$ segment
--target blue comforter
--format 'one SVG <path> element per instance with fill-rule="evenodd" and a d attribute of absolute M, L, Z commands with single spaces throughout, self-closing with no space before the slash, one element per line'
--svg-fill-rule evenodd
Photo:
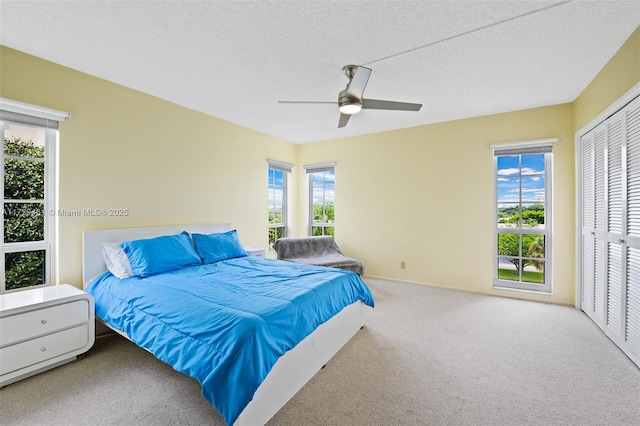
<path fill-rule="evenodd" d="M 319 326 L 350 304 L 360 300 L 373 308 L 373 298 L 371 292 L 357 274 L 347 271 L 251 257 L 242 257 L 142 278 L 119 279 L 107 272 L 94 280 L 86 289 L 95 298 L 96 316 L 127 335 L 131 340 L 177 370 L 194 378 L 202 385 L 202 394 L 219 412 L 228 424 L 235 422 L 279 357 L 296 345 Z"/>

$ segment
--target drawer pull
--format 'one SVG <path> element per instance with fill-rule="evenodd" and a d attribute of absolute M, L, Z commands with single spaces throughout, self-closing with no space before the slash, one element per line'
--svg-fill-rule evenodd
<path fill-rule="evenodd" d="M 45 319 L 41 320 L 41 324 L 45 325 L 46 323 L 47 325 L 47 320 L 43 320 Z"/>
<path fill-rule="evenodd" d="M 46 347 L 41 347 L 40 350 L 41 352 L 45 352 L 46 351 Z"/>

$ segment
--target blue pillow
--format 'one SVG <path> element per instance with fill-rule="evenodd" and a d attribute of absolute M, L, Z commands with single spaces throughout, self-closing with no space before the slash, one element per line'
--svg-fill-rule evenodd
<path fill-rule="evenodd" d="M 192 234 L 193 243 L 198 254 L 204 264 L 213 263 L 222 260 L 246 256 L 248 255 L 244 248 L 240 242 L 236 230 L 232 230 L 224 233 L 208 234 Z"/>
<path fill-rule="evenodd" d="M 120 245 L 127 256 L 134 276 L 143 278 L 158 274 L 201 264 L 200 258 L 195 251 L 187 232 L 183 232 L 179 235 L 163 236 L 154 238 L 129 241 L 122 242 Z"/>

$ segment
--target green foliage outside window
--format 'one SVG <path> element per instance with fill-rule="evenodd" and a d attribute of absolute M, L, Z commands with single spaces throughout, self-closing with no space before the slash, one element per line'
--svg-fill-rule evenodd
<path fill-rule="evenodd" d="M 283 223 L 283 216 L 281 211 L 270 211 L 269 214 L 269 224 L 279 224 Z"/>
<path fill-rule="evenodd" d="M 538 271 L 542 271 L 544 267 L 544 236 L 533 234 L 518 234 L 500 233 L 498 236 L 498 256 L 505 256 L 503 259 L 513 264 L 516 269 L 515 277 L 520 276 L 520 270 L 528 266 L 532 266 Z M 520 243 L 522 247 L 522 253 L 520 253 Z M 504 272 L 500 268 L 499 273 Z M 533 275 L 538 276 L 539 272 Z M 522 275 L 527 275 L 524 271 Z"/>
<path fill-rule="evenodd" d="M 335 238 L 335 228 L 333 227 L 329 227 L 313 226 L 312 229 L 312 236 L 315 236 L 328 235 Z"/>
<path fill-rule="evenodd" d="M 531 282 L 543 282 L 544 258 L 544 236 L 537 234 L 522 234 L 522 253 L 520 253 L 520 234 L 498 233 L 498 255 L 515 266 L 515 271 L 499 268 L 499 278 L 518 281 L 520 276 L 520 268 L 522 271 L 523 280 Z M 519 206 L 501 207 L 498 211 L 498 223 L 515 228 L 536 228 L 544 224 L 545 216 L 544 206 L 540 204 L 534 204 L 529 206 L 522 206 L 522 222 Z M 536 271 L 523 271 L 527 266 L 532 266 Z"/>
<path fill-rule="evenodd" d="M 544 224 L 544 220 L 545 216 L 544 207 L 542 204 L 534 204 L 534 205 L 522 207 L 522 227 L 533 228 Z M 512 207 L 501 207 L 498 211 L 498 223 L 505 224 L 520 225 L 520 215 L 518 206 L 514 206 Z"/>
<path fill-rule="evenodd" d="M 268 229 L 268 233 L 269 243 L 271 245 L 278 239 L 283 237 L 284 235 L 284 225 L 277 227 L 272 227 Z"/>
<path fill-rule="evenodd" d="M 314 204 L 313 208 L 314 212 L 314 216 L 313 219 L 314 223 L 333 223 L 335 220 L 335 209 L 333 204 L 329 203 L 325 205 L 320 205 Z"/>
<path fill-rule="evenodd" d="M 45 281 L 45 270 L 44 266 L 45 262 L 45 250 L 37 250 L 39 251 L 8 253 L 5 256 L 5 264 L 6 290 L 12 290 L 29 287 L 41 284 Z"/>
<path fill-rule="evenodd" d="M 335 237 L 334 228 L 333 224 L 335 220 L 335 208 L 333 203 L 329 202 L 325 205 L 314 204 L 313 209 L 313 217 L 312 236 L 328 235 Z M 329 224 L 332 226 L 325 226 Z"/>
<path fill-rule="evenodd" d="M 278 238 L 284 237 L 284 232 L 285 226 L 283 220 L 283 213 L 281 208 L 275 209 L 270 208 L 269 215 L 269 224 L 274 226 L 270 226 L 268 230 L 268 237 L 270 245 L 274 243 Z"/>
<path fill-rule="evenodd" d="M 4 139 L 4 156 L 13 156 L 21 158 L 4 158 L 4 200 L 29 201 L 34 202 L 4 202 L 4 243 L 35 241 L 42 241 L 44 237 L 44 186 L 45 174 L 44 165 L 45 151 L 44 146 L 37 145 L 31 140 L 27 141 L 15 137 Z M 45 250 L 40 250 L 25 252 L 5 253 L 5 271 L 6 291 L 40 284 L 44 283 L 45 267 Z"/>

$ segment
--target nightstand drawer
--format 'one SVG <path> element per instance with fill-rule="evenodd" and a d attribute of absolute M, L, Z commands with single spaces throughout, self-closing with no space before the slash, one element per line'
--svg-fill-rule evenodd
<path fill-rule="evenodd" d="M 71 302 L 13 315 L 0 318 L 0 346 L 5 346 L 18 341 L 25 340 L 40 335 L 52 332 L 85 322 L 89 321 L 89 302 L 86 300 L 79 300 Z"/>
<path fill-rule="evenodd" d="M 45 361 L 81 348 L 87 344 L 89 340 L 89 328 L 87 323 L 83 325 L 10 346 L 5 347 L 0 349 L 0 376 L 19 369 Z"/>

